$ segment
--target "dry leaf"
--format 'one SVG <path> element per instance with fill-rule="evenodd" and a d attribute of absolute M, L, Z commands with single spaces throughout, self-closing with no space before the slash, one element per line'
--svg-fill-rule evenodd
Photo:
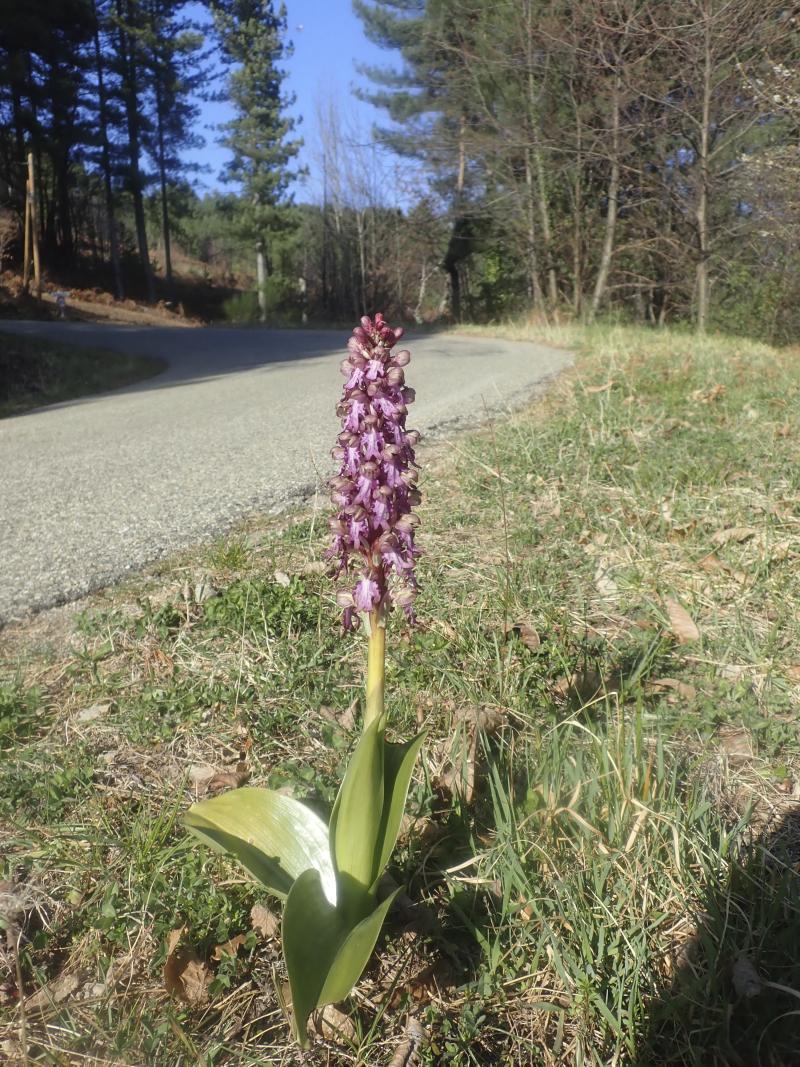
<path fill-rule="evenodd" d="M 748 664 L 722 664 L 719 669 L 720 676 L 730 681 L 736 682 L 755 673 L 753 667 Z"/>
<path fill-rule="evenodd" d="M 451 750 L 452 755 L 441 774 L 434 779 L 434 786 L 462 799 L 465 804 L 470 804 L 476 791 L 477 771 L 478 743 L 481 734 L 493 734 L 503 722 L 503 715 L 495 709 L 479 707 L 470 707 L 456 714 L 457 723 Z M 457 755 L 454 750 L 457 747 L 461 750 Z"/>
<path fill-rule="evenodd" d="M 721 398 L 726 392 L 725 385 L 718 383 L 705 390 L 695 390 L 691 395 L 691 399 L 704 404 L 708 404 Z"/>
<path fill-rule="evenodd" d="M 793 559 L 797 558 L 797 552 L 793 551 L 792 547 L 795 542 L 789 539 L 774 543 L 769 550 L 769 561 L 781 562 L 789 558 Z"/>
<path fill-rule="evenodd" d="M 291 586 L 291 579 L 287 573 L 276 569 L 273 576 L 275 582 L 279 585 L 285 588 Z"/>
<path fill-rule="evenodd" d="M 251 778 L 251 773 L 249 769 L 245 764 L 239 763 L 235 771 L 223 771 L 215 773 L 212 778 L 208 781 L 206 788 L 208 793 L 212 793 L 221 792 L 227 789 L 233 789 L 238 788 L 245 784 Z"/>
<path fill-rule="evenodd" d="M 326 574 L 330 568 L 330 564 L 323 560 L 309 560 L 302 566 L 301 570 L 303 574 L 312 575 L 319 575 Z"/>
<path fill-rule="evenodd" d="M 329 1004 L 312 1014 L 309 1025 L 310 1030 L 326 1040 L 353 1042 L 356 1037 L 356 1030 L 351 1018 L 331 1004 Z"/>
<path fill-rule="evenodd" d="M 582 704 L 586 704 L 603 692 L 608 693 L 618 691 L 621 681 L 618 675 L 604 679 L 598 670 L 591 668 L 575 671 L 569 676 L 562 676 L 554 683 L 553 688 L 555 695 L 563 699 L 575 700 Z"/>
<path fill-rule="evenodd" d="M 76 721 L 84 723 L 94 721 L 106 715 L 110 711 L 116 708 L 116 703 L 112 700 L 96 703 L 77 712 L 75 717 Z"/>
<path fill-rule="evenodd" d="M 727 573 L 731 570 L 727 565 L 722 562 L 714 552 L 708 554 L 699 560 L 698 565 L 702 570 L 708 573 L 713 573 L 722 572 Z"/>
<path fill-rule="evenodd" d="M 422 1047 L 427 1043 L 428 1036 L 422 1024 L 412 1016 L 408 1017 L 404 1041 L 397 1048 L 389 1064 L 389 1067 L 413 1067 L 420 1062 L 420 1055 Z"/>
<path fill-rule="evenodd" d="M 676 600 L 665 598 L 664 603 L 669 619 L 672 632 L 680 644 L 690 643 L 700 639 L 699 629 L 687 611 Z"/>
<path fill-rule="evenodd" d="M 319 713 L 322 718 L 329 723 L 340 728 L 346 732 L 350 732 L 355 728 L 356 720 L 356 715 L 359 704 L 357 697 L 344 711 L 338 711 L 328 706 L 320 706 Z"/>
<path fill-rule="evenodd" d="M 717 531 L 711 538 L 712 543 L 721 546 L 733 541 L 741 543 L 755 536 L 758 532 L 756 528 L 745 526 L 736 526 Z"/>
<path fill-rule="evenodd" d="M 672 691 L 678 696 L 688 700 L 694 700 L 697 695 L 696 688 L 692 685 L 677 679 L 668 678 L 650 680 L 647 684 L 647 689 L 655 691 Z"/>
<path fill-rule="evenodd" d="M 246 942 L 246 935 L 239 934 L 222 944 L 217 945 L 214 950 L 212 958 L 217 961 L 221 960 L 226 956 L 236 956 L 240 947 Z"/>
<path fill-rule="evenodd" d="M 732 982 L 736 995 L 745 999 L 752 999 L 759 995 L 764 990 L 764 983 L 753 963 L 749 958 L 742 956 L 734 964 L 732 970 Z"/>
<path fill-rule="evenodd" d="M 212 766 L 200 764 L 201 765 L 193 765 L 189 768 L 188 775 L 190 781 L 196 790 L 200 791 L 205 789 L 209 781 L 215 776 L 216 772 Z"/>
<path fill-rule="evenodd" d="M 752 759 L 754 755 L 750 733 L 744 727 L 726 726 L 717 731 L 721 750 L 733 761 L 746 761 Z"/>
<path fill-rule="evenodd" d="M 54 1004 L 61 1003 L 77 991 L 81 983 L 81 977 L 76 972 L 65 972 L 60 974 L 52 981 L 25 1000 L 25 1007 L 27 1011 L 36 1011 L 43 1010 Z"/>
<path fill-rule="evenodd" d="M 510 624 L 506 623 L 503 627 L 503 631 L 505 636 L 512 634 L 518 637 L 525 646 L 532 651 L 538 651 L 541 645 L 541 641 L 538 633 L 532 625 L 524 620 L 521 620 Z"/>
<path fill-rule="evenodd" d="M 164 986 L 169 994 L 192 1005 L 203 1003 L 208 997 L 208 987 L 211 980 L 211 974 L 208 967 L 191 947 L 181 943 L 187 927 L 172 930 L 167 940 L 167 957 L 163 971 Z"/>
<path fill-rule="evenodd" d="M 599 594 L 606 599 L 616 599 L 618 595 L 618 588 L 617 584 L 610 575 L 611 568 L 608 560 L 600 558 L 598 562 L 594 577 L 594 584 Z"/>
<path fill-rule="evenodd" d="M 587 386 L 583 390 L 588 394 L 597 394 L 609 391 L 615 383 L 614 379 L 609 381 L 601 385 Z"/>
<path fill-rule="evenodd" d="M 794 683 L 800 684 L 800 664 L 791 664 L 785 668 L 784 672 L 788 680 Z"/>
<path fill-rule="evenodd" d="M 256 904 L 251 909 L 250 917 L 253 930 L 261 937 L 265 939 L 271 939 L 279 935 L 280 931 L 280 920 L 269 908 L 264 905 Z"/>

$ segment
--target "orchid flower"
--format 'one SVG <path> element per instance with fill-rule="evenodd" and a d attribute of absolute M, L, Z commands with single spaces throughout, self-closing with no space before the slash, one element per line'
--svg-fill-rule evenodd
<path fill-rule="evenodd" d="M 384 695 L 386 623 L 392 607 L 400 607 L 411 624 L 414 620 L 416 546 L 414 534 L 418 520 L 412 509 L 419 501 L 414 447 L 420 435 L 406 429 L 407 406 L 415 400 L 403 377 L 411 353 L 393 350 L 404 331 L 389 328 L 380 312 L 354 328 L 341 369 L 347 379 L 338 411 L 343 424 L 332 454 L 339 467 L 329 485 L 337 514 L 331 519 L 332 544 L 328 554 L 350 586 L 337 594 L 345 631 L 356 630 L 363 618 L 369 636 L 363 730 L 341 784 L 328 826 L 302 802 L 266 789 L 241 788 L 193 805 L 184 820 L 191 833 L 217 850 L 232 854 L 268 891 L 285 900 L 282 924 L 283 951 L 291 991 L 295 1033 L 303 1048 L 308 1045 L 307 1022 L 312 1010 L 345 999 L 359 978 L 373 950 L 394 894 L 379 903 L 376 888 L 396 843 L 413 769 L 424 735 L 405 743 L 386 742 Z"/>

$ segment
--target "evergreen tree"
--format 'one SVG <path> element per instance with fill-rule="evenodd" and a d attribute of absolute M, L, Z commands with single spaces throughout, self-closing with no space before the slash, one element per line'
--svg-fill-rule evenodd
<path fill-rule="evenodd" d="M 224 126 L 222 144 L 232 152 L 232 158 L 225 170 L 224 179 L 240 184 L 245 209 L 241 219 L 242 230 L 253 240 L 256 256 L 257 282 L 262 320 L 266 317 L 265 293 L 270 235 L 286 216 L 277 210 L 294 175 L 288 166 L 302 145 L 299 139 L 288 139 L 296 125 L 295 120 L 286 114 L 286 108 L 294 101 L 283 96 L 281 90 L 284 73 L 277 65 L 291 52 L 285 42 L 286 12 L 283 3 L 276 9 L 272 0 L 212 0 L 215 25 L 228 67 L 228 97 L 236 112 L 235 117 Z"/>
<path fill-rule="evenodd" d="M 146 10 L 147 19 L 142 37 L 143 62 L 147 81 L 151 121 L 144 133 L 143 141 L 156 167 L 159 196 L 165 279 L 169 290 L 172 286 L 171 231 L 169 205 L 169 188 L 178 184 L 188 168 L 181 158 L 181 151 L 201 146 L 204 140 L 193 131 L 200 113 L 194 97 L 206 75 L 202 65 L 202 36 L 182 13 L 185 4 L 184 0 L 148 0 Z"/>

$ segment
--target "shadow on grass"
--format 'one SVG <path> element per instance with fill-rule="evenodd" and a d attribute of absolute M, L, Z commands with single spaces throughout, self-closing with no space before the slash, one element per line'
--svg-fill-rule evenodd
<path fill-rule="evenodd" d="M 694 934 L 679 948 L 673 980 L 651 1007 L 648 1030 L 635 1067 L 682 1065 L 694 1067 L 793 1067 L 800 1062 L 800 814 L 800 804 L 779 815 L 732 863 L 724 882 L 708 885 L 697 916 L 689 916 Z"/>

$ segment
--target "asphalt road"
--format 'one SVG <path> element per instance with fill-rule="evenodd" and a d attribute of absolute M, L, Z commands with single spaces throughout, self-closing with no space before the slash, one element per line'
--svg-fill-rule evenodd
<path fill-rule="evenodd" d="M 84 324 L 2 322 L 0 329 L 166 358 L 168 370 L 137 386 L 0 420 L 0 623 L 80 597 L 174 550 L 202 541 L 251 512 L 270 509 L 311 492 L 330 472 L 329 451 L 338 425 L 334 411 L 343 381 L 337 367 L 344 353 L 347 332 L 258 330 L 226 328 L 184 329 Z M 524 401 L 540 383 L 569 364 L 570 354 L 527 343 L 438 335 L 415 338 L 411 333 L 402 343 L 413 351 L 407 378 L 418 394 L 408 424 L 428 433 L 446 434 L 495 410 Z"/>

